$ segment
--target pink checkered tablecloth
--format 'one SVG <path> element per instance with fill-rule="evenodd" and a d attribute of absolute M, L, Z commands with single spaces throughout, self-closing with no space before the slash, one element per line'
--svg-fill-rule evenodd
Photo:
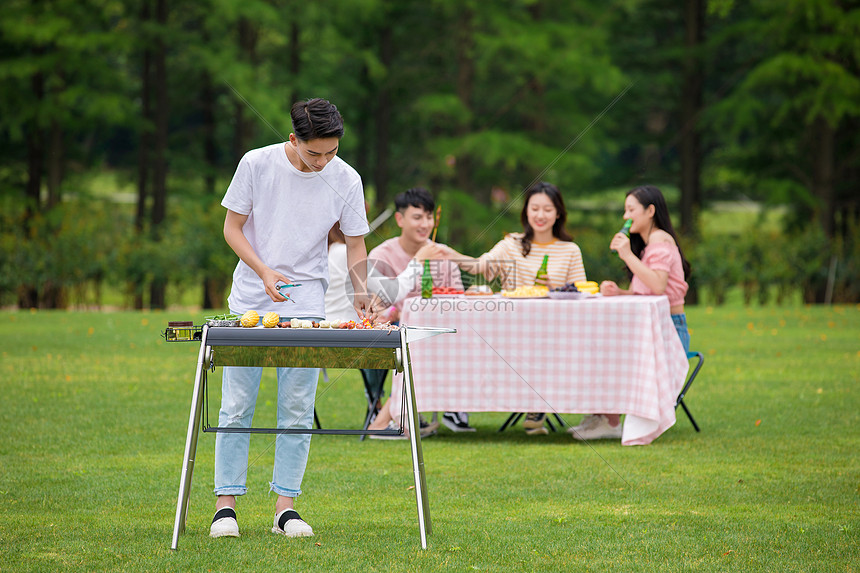
<path fill-rule="evenodd" d="M 624 445 L 649 444 L 675 423 L 675 400 L 684 383 L 689 364 L 671 319 L 666 296 L 625 296 L 571 300 L 460 296 L 451 298 L 407 299 L 401 317 L 401 325 L 457 328 L 457 333 L 425 340 L 409 346 L 419 411 L 590 413 L 626 413 L 622 441 Z M 394 411 L 399 410 L 400 391 L 394 389 Z"/>

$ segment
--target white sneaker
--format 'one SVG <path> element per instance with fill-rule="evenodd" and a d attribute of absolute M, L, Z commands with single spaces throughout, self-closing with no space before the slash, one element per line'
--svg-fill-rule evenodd
<path fill-rule="evenodd" d="M 232 508 L 226 507 L 218 510 L 213 518 L 210 528 L 210 537 L 215 538 L 227 536 L 230 537 L 240 537 L 235 510 Z"/>
<path fill-rule="evenodd" d="M 546 413 L 527 413 L 523 425 L 525 429 L 525 433 L 528 435 L 547 435 L 549 430 L 545 427 L 546 417 Z"/>
<path fill-rule="evenodd" d="M 622 436 L 622 423 L 614 427 L 610 425 L 607 417 L 601 414 L 586 415 L 578 426 L 572 427 L 567 430 L 575 440 L 586 441 L 604 439 L 620 439 Z"/>
<path fill-rule="evenodd" d="M 314 535 L 312 528 L 299 516 L 298 512 L 293 509 L 286 509 L 275 515 L 273 524 L 272 533 L 281 534 L 287 537 L 305 537 Z"/>
<path fill-rule="evenodd" d="M 469 425 L 468 418 L 468 413 L 464 412 L 444 412 L 441 420 L 443 424 L 453 432 L 476 432 L 475 428 Z"/>

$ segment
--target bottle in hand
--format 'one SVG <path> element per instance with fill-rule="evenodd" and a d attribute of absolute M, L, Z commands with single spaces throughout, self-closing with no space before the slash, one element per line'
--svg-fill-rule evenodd
<path fill-rule="evenodd" d="M 544 286 L 549 287 L 548 278 L 548 255 L 544 255 L 541 266 L 537 272 L 534 284 L 536 286 Z"/>
<path fill-rule="evenodd" d="M 630 228 L 632 224 L 632 219 L 628 219 L 624 221 L 623 227 L 618 232 L 628 237 L 630 236 Z M 612 249 L 612 251 L 617 253 L 616 249 Z"/>

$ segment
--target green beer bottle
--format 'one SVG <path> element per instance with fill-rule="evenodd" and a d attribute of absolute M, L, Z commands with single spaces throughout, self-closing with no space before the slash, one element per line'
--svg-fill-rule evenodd
<path fill-rule="evenodd" d="M 620 233 L 628 237 L 630 236 L 630 228 L 632 224 L 632 219 L 626 219 L 622 227 L 619 232 Z M 617 253 L 616 249 L 612 249 L 612 251 Z"/>
<path fill-rule="evenodd" d="M 430 260 L 425 258 L 421 282 L 421 294 L 422 298 L 432 298 L 433 280 L 430 267 Z"/>
<path fill-rule="evenodd" d="M 549 286 L 548 281 L 548 255 L 544 255 L 541 266 L 537 272 L 534 284 L 536 286 Z"/>

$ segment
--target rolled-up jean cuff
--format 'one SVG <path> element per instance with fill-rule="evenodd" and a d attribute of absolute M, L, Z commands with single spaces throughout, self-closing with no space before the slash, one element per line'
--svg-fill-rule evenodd
<path fill-rule="evenodd" d="M 689 353 L 690 349 L 690 336 L 687 324 L 685 312 L 680 314 L 674 314 L 670 316 L 672 320 L 685 351 Z"/>
<path fill-rule="evenodd" d="M 214 491 L 215 495 L 220 496 L 241 496 L 247 494 L 247 487 L 239 486 L 224 486 L 226 487 L 216 488 Z"/>
<path fill-rule="evenodd" d="M 283 488 L 275 484 L 270 482 L 270 491 L 274 492 L 280 496 L 295 498 L 302 494 L 302 490 L 292 490 Z"/>

